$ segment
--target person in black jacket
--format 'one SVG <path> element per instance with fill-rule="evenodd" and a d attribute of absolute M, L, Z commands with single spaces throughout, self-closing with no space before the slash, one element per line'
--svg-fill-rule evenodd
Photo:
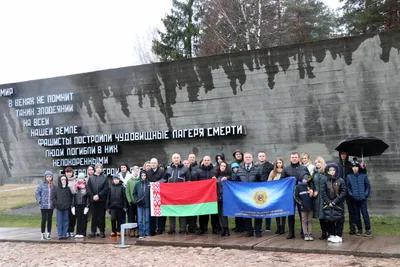
<path fill-rule="evenodd" d="M 244 158 L 243 165 L 239 170 L 237 174 L 238 177 L 241 182 L 260 182 L 261 180 L 260 174 L 258 169 L 253 162 L 253 157 L 251 153 L 246 152 L 245 154 L 244 152 Z M 261 233 L 262 219 L 257 219 L 259 218 L 254 219 L 254 229 L 253 227 L 251 218 L 245 218 L 244 221 L 247 233 L 246 232 L 246 237 L 249 237 L 254 236 L 254 231 L 255 233 L 257 238 L 261 238 Z"/>
<path fill-rule="evenodd" d="M 108 194 L 109 188 L 109 183 L 107 178 L 103 172 L 103 168 L 102 164 L 98 163 L 95 167 L 95 172 L 93 176 L 89 177 L 88 182 L 87 190 L 90 203 L 90 208 L 92 213 L 91 232 L 89 235 L 90 239 L 96 236 L 96 230 L 98 226 L 100 230 L 100 237 L 105 239 L 105 223 L 106 199 Z"/>
<path fill-rule="evenodd" d="M 204 156 L 202 161 L 202 165 L 197 169 L 193 177 L 192 176 L 192 181 L 196 181 L 207 180 L 212 179 L 215 175 L 215 169 L 212 163 L 211 162 L 211 157 L 209 156 Z M 211 215 L 203 215 L 199 216 L 199 225 L 200 223 L 199 229 L 197 232 L 197 234 L 201 235 L 205 233 L 209 222 L 209 216 Z M 212 232 L 214 234 L 218 234 L 219 230 L 220 226 L 219 228 L 218 214 L 212 214 L 211 216 Z"/>
<path fill-rule="evenodd" d="M 257 164 L 256 164 L 259 169 L 259 172 L 261 181 L 268 181 L 269 174 L 270 174 L 274 167 L 274 165 L 267 161 L 266 158 L 266 152 L 264 151 L 259 151 L 257 159 L 258 159 Z M 266 232 L 270 232 L 271 230 L 271 218 L 267 218 L 265 219 L 266 225 Z"/>
<path fill-rule="evenodd" d="M 150 161 L 151 168 L 146 172 L 148 178 L 147 178 L 149 182 L 159 182 L 164 178 L 165 174 L 164 170 L 158 167 L 158 161 L 156 158 L 152 158 Z M 158 234 L 162 234 L 165 230 L 166 217 L 157 217 L 151 216 L 150 219 L 150 235 L 153 236 L 158 232 Z"/>
<path fill-rule="evenodd" d="M 86 234 L 85 230 L 85 226 L 87 222 L 87 215 L 89 203 L 87 192 L 87 187 L 84 173 L 79 173 L 76 183 L 74 184 L 75 194 L 73 194 L 72 205 L 73 207 L 72 212 L 76 217 L 77 221 L 77 225 L 75 238 L 83 238 Z"/>
<path fill-rule="evenodd" d="M 221 152 L 219 153 L 215 156 L 216 166 L 217 167 L 219 167 L 220 163 L 225 162 L 225 157 L 224 153 Z"/>
<path fill-rule="evenodd" d="M 150 183 L 148 180 L 146 171 L 142 171 L 140 175 L 141 178 L 139 182 L 135 184 L 133 196 L 137 204 L 138 212 L 139 237 L 139 238 L 150 237 Z"/>
<path fill-rule="evenodd" d="M 125 189 L 118 173 L 113 175 L 113 182 L 109 190 L 106 203 L 107 210 L 111 216 L 111 224 L 112 230 L 109 237 L 121 236 L 121 226 L 124 213 L 127 211 L 127 201 L 125 191 Z"/>
<path fill-rule="evenodd" d="M 165 173 L 165 178 L 162 180 L 169 183 L 184 182 L 190 181 L 190 173 L 188 168 L 181 163 L 181 158 L 179 154 L 176 153 L 172 155 L 172 162 L 171 166 L 167 169 Z M 187 226 L 187 221 L 186 217 L 179 217 L 179 225 L 180 229 L 179 233 L 185 235 L 189 234 L 186 230 Z M 176 217 L 169 217 L 170 227 L 168 234 L 175 234 L 176 221 Z"/>
<path fill-rule="evenodd" d="M 281 178 L 292 177 L 296 178 L 296 184 L 305 174 L 309 174 L 309 172 L 306 166 L 302 166 L 299 161 L 300 161 L 299 154 L 298 152 L 292 152 L 290 156 L 290 165 L 285 167 L 282 172 L 281 177 Z M 290 239 L 296 238 L 295 237 L 295 216 L 291 214 L 288 218 L 289 232 L 287 237 L 285 238 Z M 301 216 L 300 205 L 297 205 L 298 212 L 301 220 L 302 218 Z M 304 240 L 304 236 L 303 229 L 301 229 L 301 236 Z"/>
<path fill-rule="evenodd" d="M 313 241 L 312 232 L 313 205 L 312 198 L 313 193 L 308 183 L 308 174 L 305 174 L 301 181 L 295 186 L 294 195 L 295 201 L 300 205 L 300 209 L 302 217 L 302 227 L 304 231 L 304 241 Z"/>
<path fill-rule="evenodd" d="M 223 182 L 227 180 L 231 180 L 231 173 L 229 169 L 229 167 L 227 163 L 223 161 L 224 162 L 220 162 L 218 169 L 217 168 L 215 176 L 217 179 L 217 184 L 218 206 L 218 210 L 219 222 L 221 229 L 221 236 L 230 236 L 230 232 L 228 226 L 228 217 L 223 215 L 223 205 L 222 186 Z"/>
<path fill-rule="evenodd" d="M 338 243 L 342 243 L 342 236 L 344 220 L 344 202 L 346 194 L 346 184 L 343 179 L 339 177 L 339 169 L 338 165 L 334 163 L 329 163 L 326 168 L 327 172 L 327 178 L 322 185 L 322 197 L 324 201 L 324 218 L 326 222 L 328 233 L 329 233 L 328 242 Z"/>
<path fill-rule="evenodd" d="M 68 186 L 68 181 L 67 176 L 63 175 L 59 177 L 58 184 L 54 191 L 53 198 L 53 202 L 57 210 L 56 212 L 57 230 L 58 238 L 59 240 L 63 239 L 67 239 L 68 223 L 69 223 L 68 218 L 68 214 L 72 206 L 72 194 L 71 190 Z"/>

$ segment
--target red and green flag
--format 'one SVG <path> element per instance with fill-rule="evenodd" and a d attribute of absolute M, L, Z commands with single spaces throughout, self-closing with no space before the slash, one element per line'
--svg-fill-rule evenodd
<path fill-rule="evenodd" d="M 199 215 L 214 214 L 218 213 L 217 198 L 216 181 L 214 178 L 209 180 L 189 182 L 171 183 L 151 183 L 151 216 L 172 216 L 176 217 L 183 216 L 194 216 Z"/>

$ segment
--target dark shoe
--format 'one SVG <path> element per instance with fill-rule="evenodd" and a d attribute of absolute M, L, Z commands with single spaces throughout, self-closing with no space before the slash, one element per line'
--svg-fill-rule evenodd
<path fill-rule="evenodd" d="M 196 235 L 204 235 L 205 233 L 205 231 L 200 229 L 197 231 L 196 230 Z"/>
<path fill-rule="evenodd" d="M 95 238 L 96 237 L 96 233 L 92 232 L 88 235 L 88 238 Z"/>
<path fill-rule="evenodd" d="M 351 235 L 355 235 L 356 234 L 356 230 L 354 229 L 350 229 L 349 235 L 350 234 Z"/>
<path fill-rule="evenodd" d="M 240 233 L 244 232 L 244 229 L 242 228 L 238 228 L 237 232 Z"/>
<path fill-rule="evenodd" d="M 305 237 L 305 235 L 302 231 L 301 233 L 301 237 L 304 241 Z"/>
<path fill-rule="evenodd" d="M 362 231 L 360 230 L 358 231 L 357 231 L 356 235 L 359 236 L 363 235 L 362 234 Z"/>
<path fill-rule="evenodd" d="M 156 232 L 152 232 L 151 231 L 150 236 L 154 236 L 158 234 Z"/>
<path fill-rule="evenodd" d="M 365 237 L 371 237 L 372 235 L 372 234 L 370 230 L 367 230 L 364 234 Z"/>
<path fill-rule="evenodd" d="M 266 227 L 265 233 L 266 232 L 271 232 L 271 228 L 270 227 Z"/>
<path fill-rule="evenodd" d="M 226 229 L 228 228 L 223 227 L 225 228 L 222 228 L 220 236 L 222 236 L 220 237 L 226 236 Z"/>
<path fill-rule="evenodd" d="M 275 234 L 280 234 L 281 228 L 281 226 L 278 226 L 277 231 L 276 229 Z"/>
<path fill-rule="evenodd" d="M 226 232 L 226 236 L 230 236 L 230 232 L 228 227 L 227 226 L 225 230 Z"/>
<path fill-rule="evenodd" d="M 212 228 L 212 234 L 218 235 L 219 233 L 219 231 L 218 230 L 214 228 L 213 230 Z"/>
<path fill-rule="evenodd" d="M 280 229 L 280 233 L 279 234 L 281 235 L 285 233 L 285 227 L 281 227 Z"/>
<path fill-rule="evenodd" d="M 63 240 L 63 237 L 58 237 L 58 240 Z"/>
<path fill-rule="evenodd" d="M 261 236 L 261 233 L 256 233 L 256 238 L 261 238 L 262 234 Z"/>
<path fill-rule="evenodd" d="M 169 230 L 167 234 L 170 235 L 175 234 L 175 230 L 170 230 L 170 232 Z"/>
<path fill-rule="evenodd" d="M 235 228 L 232 228 L 232 231 L 236 232 L 238 228 L 237 227 L 233 227 Z"/>
<path fill-rule="evenodd" d="M 246 233 L 245 237 L 250 237 L 254 236 L 254 233 Z"/>
<path fill-rule="evenodd" d="M 290 231 L 286 238 L 287 239 L 294 239 L 295 238 L 295 234 L 291 232 Z"/>
<path fill-rule="evenodd" d="M 187 231 L 185 230 L 181 230 L 180 229 L 179 234 L 184 235 L 189 235 Z"/>
<path fill-rule="evenodd" d="M 101 232 L 100 234 L 100 238 L 105 238 L 106 236 L 104 232 Z"/>
<path fill-rule="evenodd" d="M 321 236 L 320 235 L 319 240 L 326 240 L 327 238 L 327 237 L 326 233 L 323 232 Z"/>

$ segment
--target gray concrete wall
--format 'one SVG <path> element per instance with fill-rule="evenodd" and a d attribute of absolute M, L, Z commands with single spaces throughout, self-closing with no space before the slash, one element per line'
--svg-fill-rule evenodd
<path fill-rule="evenodd" d="M 367 159 L 369 177 L 373 186 L 370 207 L 374 214 L 400 215 L 399 138 L 400 113 L 399 109 L 400 59 L 400 32 L 339 39 L 181 61 L 131 67 L 4 85 L 0 88 L 13 87 L 17 89 L 16 98 L 55 93 L 74 92 L 79 95 L 78 112 L 74 114 L 60 114 L 53 117 L 53 125 L 81 125 L 83 134 L 114 133 L 137 131 L 153 131 L 241 124 L 247 126 L 247 136 L 121 143 L 118 155 L 110 155 L 113 167 L 124 161 L 131 165 L 142 163 L 154 156 L 165 162 L 170 161 L 171 153 L 178 152 L 185 156 L 194 151 L 200 157 L 223 151 L 231 159 L 232 152 L 237 148 L 255 153 L 261 149 L 267 151 L 270 162 L 279 156 L 288 157 L 291 151 L 308 152 L 313 159 L 320 154 L 328 161 L 337 161 L 337 153 L 334 149 L 341 139 L 358 135 L 375 136 L 383 139 L 391 146 L 384 155 Z M 45 148 L 37 146 L 37 138 L 29 137 L 29 130 L 15 114 L 15 108 L 8 108 L 8 98 L 0 96 L 0 174 L 8 177 L 8 182 L 18 182 L 42 175 L 45 169 L 51 168 L 52 160 L 43 156 Z"/>

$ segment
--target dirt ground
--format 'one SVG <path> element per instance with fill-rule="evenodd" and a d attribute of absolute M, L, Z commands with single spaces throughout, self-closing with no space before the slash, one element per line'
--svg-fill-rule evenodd
<path fill-rule="evenodd" d="M 350 266 L 355 267 L 400 266 L 400 259 L 386 258 L 368 258 L 336 255 L 302 254 L 274 252 L 264 252 L 240 250 L 227 250 L 219 248 L 205 248 L 195 247 L 185 248 L 165 246 L 161 247 L 134 246 L 124 249 L 115 248 L 114 245 L 70 244 L 4 243 L 0 243 L 0 266 L 71 266 L 156 266 L 241 266 L 282 266 L 287 267 L 294 266 L 298 267 L 307 266 Z"/>

